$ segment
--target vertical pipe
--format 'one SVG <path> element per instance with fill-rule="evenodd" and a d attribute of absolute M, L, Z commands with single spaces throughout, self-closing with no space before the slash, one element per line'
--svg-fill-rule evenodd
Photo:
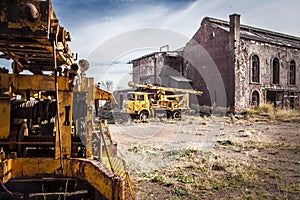
<path fill-rule="evenodd" d="M 100 136 L 99 134 L 97 139 L 99 140 L 99 146 L 98 159 L 101 163 L 102 161 L 102 150 L 103 150 L 102 146 L 103 144 L 101 134 Z M 101 129 L 100 131 L 102 131 Z"/>
<path fill-rule="evenodd" d="M 157 59 L 155 55 L 154 56 L 154 85 L 156 85 L 157 81 L 157 62 L 156 64 L 157 60 Z"/>
<path fill-rule="evenodd" d="M 140 78 L 141 68 L 140 70 L 141 66 L 140 60 L 138 60 L 138 82 L 136 83 L 141 83 L 141 76 Z"/>
<path fill-rule="evenodd" d="M 107 147 L 108 149 L 108 147 L 105 140 L 104 136 L 105 128 L 104 126 L 105 120 L 99 120 L 100 126 L 100 131 L 101 129 L 100 134 L 102 139 L 103 145 L 104 143 L 104 148 L 107 156 L 110 167 L 112 172 L 115 173 L 112 164 L 109 153 Z"/>
<path fill-rule="evenodd" d="M 53 50 L 54 68 L 54 73 L 55 89 L 56 93 L 57 111 L 56 115 L 57 121 L 57 128 L 56 133 L 58 134 L 59 142 L 60 162 L 60 166 L 63 174 L 63 169 L 62 146 L 62 140 L 60 126 L 60 118 L 59 113 L 60 115 L 59 104 L 59 99 L 58 88 L 57 73 L 56 50 L 56 44 L 54 40 L 53 41 Z"/>

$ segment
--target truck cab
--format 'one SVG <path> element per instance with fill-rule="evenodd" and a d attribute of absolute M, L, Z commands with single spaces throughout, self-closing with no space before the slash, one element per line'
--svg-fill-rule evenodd
<path fill-rule="evenodd" d="M 141 119 L 139 120 L 144 121 L 151 115 L 152 115 L 152 102 L 154 95 L 153 93 L 137 92 L 129 92 L 127 98 L 128 100 L 123 102 L 123 112 L 128 114 L 134 119 Z"/>

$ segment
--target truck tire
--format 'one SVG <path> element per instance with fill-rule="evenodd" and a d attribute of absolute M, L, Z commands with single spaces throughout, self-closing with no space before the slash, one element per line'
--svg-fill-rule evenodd
<path fill-rule="evenodd" d="M 181 111 L 177 110 L 173 111 L 173 119 L 181 119 Z"/>
<path fill-rule="evenodd" d="M 143 122 L 146 122 L 147 120 L 148 117 L 149 119 L 149 113 L 146 111 L 144 110 L 140 112 L 139 116 L 139 120 Z"/>

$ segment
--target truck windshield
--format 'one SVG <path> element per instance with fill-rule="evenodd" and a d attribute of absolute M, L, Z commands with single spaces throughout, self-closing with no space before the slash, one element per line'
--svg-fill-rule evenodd
<path fill-rule="evenodd" d="M 138 95 L 137 98 L 137 100 L 142 101 L 144 100 L 144 95 Z"/>
<path fill-rule="evenodd" d="M 127 99 L 130 100 L 134 100 L 135 99 L 135 95 L 131 93 L 130 92 L 127 96 Z"/>

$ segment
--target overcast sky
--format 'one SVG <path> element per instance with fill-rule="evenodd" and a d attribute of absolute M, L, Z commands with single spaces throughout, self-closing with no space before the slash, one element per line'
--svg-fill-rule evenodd
<path fill-rule="evenodd" d="M 71 34 L 72 38 L 71 47 L 72 51 L 78 53 L 80 59 L 88 59 L 92 65 L 89 74 L 95 77 L 95 81 L 107 80 L 111 79 L 115 82 L 115 88 L 124 86 L 125 81 L 120 81 L 123 79 L 129 79 L 130 65 L 125 63 L 138 56 L 155 51 L 159 51 L 161 46 L 170 45 L 170 50 L 174 50 L 184 46 L 185 44 L 199 28 L 202 19 L 206 16 L 227 20 L 229 15 L 234 13 L 241 14 L 241 23 L 248 25 L 293 35 L 300 36 L 300 0 L 179 0 L 52 0 L 53 7 L 60 22 Z"/>
<path fill-rule="evenodd" d="M 298 36 L 300 35 L 300 11 L 299 13 L 300 4 L 300 0 L 207 0 L 112 0 L 52 0 L 55 11 L 62 25 L 70 31 L 73 38 L 72 46 L 84 57 L 89 55 L 95 49 L 104 42 L 119 34 L 129 31 L 146 28 L 154 28 L 165 29 L 178 32 L 190 38 L 196 31 L 199 27 L 201 20 L 206 16 L 227 20 L 229 15 L 233 13 L 241 14 L 241 23 L 257 27 L 259 27 Z"/>
<path fill-rule="evenodd" d="M 241 23 L 252 26 L 298 36 L 300 36 L 300 0 L 236 0 L 75 0 L 52 0 L 57 16 L 64 27 L 71 32 L 72 40 L 71 45 L 72 51 L 79 53 L 79 58 L 89 59 L 91 66 L 88 74 L 95 77 L 95 81 L 113 80 L 115 89 L 125 87 L 126 83 L 130 78 L 131 66 L 125 63 L 139 56 L 155 51 L 159 51 L 161 46 L 169 45 L 171 51 L 184 46 L 185 44 L 199 28 L 202 19 L 206 16 L 227 20 L 230 14 L 236 13 L 241 15 Z"/>

